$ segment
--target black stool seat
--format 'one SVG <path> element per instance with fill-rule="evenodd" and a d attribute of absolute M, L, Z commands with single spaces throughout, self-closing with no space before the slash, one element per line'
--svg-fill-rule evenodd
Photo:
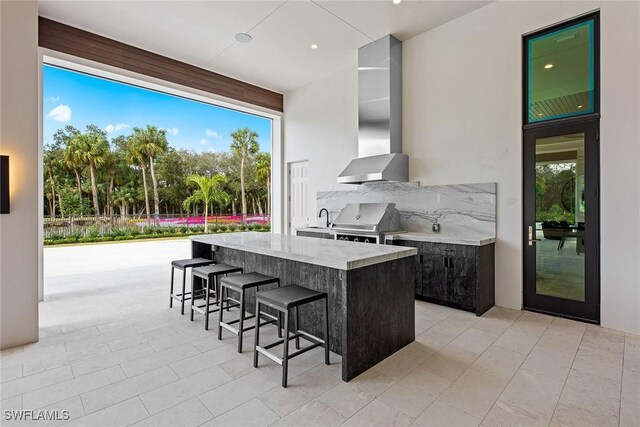
<path fill-rule="evenodd" d="M 326 293 L 317 291 L 296 285 L 291 285 L 270 290 L 259 292 L 259 297 L 261 302 L 273 308 L 284 310 L 328 297 Z"/>
<path fill-rule="evenodd" d="M 203 266 L 213 264 L 214 260 L 201 257 L 194 258 L 175 260 L 171 262 L 171 274 L 170 297 L 170 308 L 172 308 L 174 299 L 181 303 L 181 314 L 184 315 L 184 304 L 186 300 L 192 299 L 192 292 L 186 292 L 186 272 L 188 268 L 200 267 Z M 181 293 L 174 293 L 174 278 L 176 269 L 183 271 L 182 284 L 182 288 Z"/>
<path fill-rule="evenodd" d="M 190 320 L 194 321 L 194 312 L 197 312 L 205 316 L 205 330 L 209 330 L 209 318 L 210 314 L 223 308 L 220 303 L 220 276 L 223 276 L 234 273 L 243 273 L 243 268 L 234 266 L 227 264 L 220 263 L 197 267 L 192 269 L 192 283 L 196 283 L 196 278 L 200 278 L 200 289 L 194 289 L 191 300 L 191 311 Z M 211 296 L 216 297 L 212 305 L 216 308 L 211 309 Z M 196 301 L 204 298 L 204 304 L 200 304 Z M 230 306 L 228 302 L 227 307 Z"/>
<path fill-rule="evenodd" d="M 255 272 L 247 273 L 221 278 L 220 283 L 220 304 L 218 328 L 218 339 L 222 340 L 222 330 L 223 328 L 238 336 L 238 352 L 242 354 L 243 333 L 260 325 L 260 318 L 253 314 L 246 316 L 245 309 L 246 301 L 245 294 L 251 289 L 256 289 L 263 285 L 276 284 L 279 288 L 280 284 L 279 278 L 266 275 Z M 239 311 L 238 319 L 228 321 L 224 321 L 222 307 L 226 304 L 226 309 L 238 307 Z M 279 317 L 272 316 L 266 313 L 262 314 L 271 319 L 261 325 L 277 322 L 280 324 Z M 244 327 L 244 322 L 252 318 L 256 318 L 255 324 L 248 327 Z M 230 290 L 239 294 L 239 298 L 236 299 L 228 295 Z M 278 329 L 278 335 L 281 336 L 281 329 L 279 324 Z M 238 322 L 238 328 L 231 326 Z"/>
<path fill-rule="evenodd" d="M 203 266 L 212 264 L 214 262 L 210 259 L 208 259 L 199 257 L 197 258 L 183 259 L 179 260 L 175 260 L 171 262 L 172 267 L 183 269 Z"/>
<path fill-rule="evenodd" d="M 221 282 L 225 287 L 239 292 L 248 288 L 260 286 L 278 281 L 278 279 L 270 276 L 254 272 L 253 272 L 240 275 L 222 278 Z"/>
<path fill-rule="evenodd" d="M 193 275 L 203 278 L 208 279 L 209 275 L 213 275 L 226 274 L 236 272 L 241 272 L 243 269 L 239 267 L 228 265 L 230 264 L 214 264 L 197 267 L 193 269 Z"/>

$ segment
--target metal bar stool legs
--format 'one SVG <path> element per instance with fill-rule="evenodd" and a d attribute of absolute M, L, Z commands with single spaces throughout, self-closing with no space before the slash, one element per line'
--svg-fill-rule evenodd
<path fill-rule="evenodd" d="M 221 287 L 220 284 L 221 277 L 227 277 L 231 274 L 237 273 L 242 274 L 243 270 L 242 268 L 222 263 L 194 268 L 192 271 L 192 282 L 195 282 L 195 277 L 200 278 L 203 283 L 202 289 L 196 290 L 192 290 L 191 309 L 191 320 L 193 320 L 195 311 L 205 316 L 205 330 L 209 330 L 209 323 L 210 313 L 216 312 L 224 307 L 220 302 Z M 199 304 L 200 299 L 204 299 L 204 304 Z M 212 296 L 215 298 L 213 304 L 211 300 Z"/>
<path fill-rule="evenodd" d="M 235 334 L 238 338 L 238 352 L 242 354 L 243 340 L 243 333 L 249 330 L 254 329 L 261 319 L 254 314 L 246 315 L 246 290 L 270 284 L 276 284 L 280 287 L 280 280 L 277 278 L 256 273 L 247 273 L 244 274 L 222 278 L 220 282 L 220 296 L 221 294 L 220 306 L 222 308 L 226 302 L 226 309 L 238 307 L 239 311 L 238 319 L 230 321 L 225 321 L 222 309 L 219 310 L 218 333 L 218 339 L 222 340 L 222 330 L 223 328 Z M 262 325 L 280 322 L 280 318 L 263 312 L 263 316 L 270 319 L 260 324 Z M 255 325 L 245 326 L 245 321 L 256 318 Z M 239 295 L 238 300 L 228 295 L 230 290 Z M 280 336 L 282 332 L 278 327 L 278 335 Z M 236 322 L 238 327 L 234 328 Z"/>
<path fill-rule="evenodd" d="M 174 279 L 175 273 L 175 269 L 172 265 L 171 269 L 171 273 L 170 292 L 170 308 L 174 307 L 173 306 L 174 296 L 173 298 L 174 292 L 173 293 L 174 285 Z"/>
<path fill-rule="evenodd" d="M 214 264 L 214 260 L 203 258 L 191 258 L 189 259 L 185 259 L 172 261 L 171 266 L 170 302 L 170 308 L 173 308 L 173 299 L 181 302 L 181 314 L 184 315 L 184 309 L 185 301 L 192 299 L 192 292 L 186 292 L 186 283 L 187 269 Z M 183 271 L 181 294 L 174 293 L 174 289 L 175 269 L 179 269 Z"/>
<path fill-rule="evenodd" d="M 289 346 L 289 310 L 287 310 L 284 315 L 285 323 L 285 327 L 283 349 L 283 356 L 281 364 L 282 364 L 282 387 L 287 388 L 288 372 Z"/>
<path fill-rule="evenodd" d="M 325 364 L 330 365 L 328 342 L 329 338 L 328 325 L 328 298 L 327 294 L 295 285 L 291 285 L 276 289 L 260 292 L 256 295 L 256 331 L 254 339 L 254 367 L 258 368 L 258 352 L 282 366 L 282 387 L 287 388 L 289 359 L 293 358 L 319 346 L 324 346 Z M 324 305 L 324 340 L 299 329 L 299 306 L 323 299 Z M 261 310 L 264 305 L 283 313 L 284 317 L 284 338 L 263 346 L 260 345 L 260 328 L 262 324 L 259 320 L 265 313 Z M 283 343 L 282 359 L 267 350 Z M 294 338 L 296 342 L 296 351 L 289 353 L 289 342 Z M 308 341 L 312 344 L 301 348 L 299 342 L 300 337 Z M 293 316 L 294 330 L 292 335 L 290 332 L 290 316 Z M 295 310 L 294 314 L 290 310 Z"/>

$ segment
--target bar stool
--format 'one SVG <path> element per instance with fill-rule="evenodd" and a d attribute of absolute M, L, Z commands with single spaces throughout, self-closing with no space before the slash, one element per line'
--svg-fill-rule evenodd
<path fill-rule="evenodd" d="M 222 340 L 222 327 L 238 336 L 238 352 L 242 353 L 243 332 L 253 329 L 255 325 L 244 327 L 244 321 L 254 318 L 258 321 L 259 320 L 254 313 L 245 317 L 245 291 L 254 288 L 275 283 L 280 287 L 280 279 L 254 272 L 238 275 L 225 277 L 220 280 L 220 307 L 223 307 L 225 302 L 227 303 L 226 308 L 230 308 L 239 307 L 240 312 L 238 319 L 227 322 L 223 320 L 223 310 L 219 310 L 218 339 Z M 264 316 L 272 319 L 262 324 L 263 325 L 273 323 L 280 320 L 279 318 L 264 312 Z M 239 299 L 229 297 L 229 289 L 239 294 Z M 279 338 L 282 332 L 279 324 L 278 331 Z M 237 329 L 232 326 L 235 322 L 239 324 Z M 230 301 L 234 302 L 231 305 Z"/>
<path fill-rule="evenodd" d="M 184 306 L 185 300 L 191 299 L 191 292 L 187 293 L 186 290 L 186 269 L 213 264 L 213 260 L 200 257 L 187 259 L 175 260 L 171 262 L 171 275 L 170 298 L 170 308 L 172 308 L 174 299 L 181 303 L 181 315 L 184 315 Z M 182 293 L 174 294 L 174 277 L 175 269 L 183 270 L 182 289 Z"/>
<path fill-rule="evenodd" d="M 218 311 L 218 307 L 210 311 L 210 297 L 213 295 L 215 299 L 214 305 L 223 308 L 219 303 L 220 289 L 219 280 L 221 276 L 230 274 L 243 272 L 243 268 L 220 263 L 194 268 L 192 270 L 192 285 L 194 282 L 193 278 L 198 277 L 202 279 L 204 283 L 201 289 L 197 291 L 192 290 L 190 321 L 194 321 L 194 310 L 205 316 L 205 330 L 209 330 L 209 314 Z M 196 299 L 203 298 L 205 301 L 203 305 L 198 305 Z"/>
<path fill-rule="evenodd" d="M 256 298 L 257 327 L 255 332 L 254 351 L 254 367 L 258 368 L 258 352 L 263 354 L 283 367 L 282 376 L 282 387 L 287 388 L 288 360 L 304 353 L 323 344 L 325 352 L 325 364 L 329 365 L 328 328 L 328 298 L 327 293 L 317 291 L 296 285 L 290 285 L 276 289 L 258 292 Z M 266 305 L 284 314 L 284 338 L 264 346 L 260 346 L 259 341 L 260 326 L 259 321 L 261 305 Z M 299 329 L 299 318 L 298 307 L 319 300 L 324 300 L 324 340 Z M 283 355 L 281 359 L 267 350 L 283 343 Z M 294 333 L 290 337 L 289 330 L 289 320 L 291 308 L 295 308 L 294 327 Z M 297 351 L 289 354 L 289 343 L 290 339 L 295 339 Z M 300 336 L 313 344 L 300 349 Z"/>

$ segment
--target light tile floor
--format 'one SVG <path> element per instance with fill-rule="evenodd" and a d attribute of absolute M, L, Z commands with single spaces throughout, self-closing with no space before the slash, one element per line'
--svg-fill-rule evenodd
<path fill-rule="evenodd" d="M 158 241 L 127 244 L 45 249 L 47 298 L 41 305 L 41 340 L 37 343 L 4 351 L 0 355 L 2 425 L 29 424 L 6 421 L 4 410 L 25 409 L 69 410 L 70 421 L 36 421 L 35 425 L 115 426 L 136 425 L 159 426 L 189 426 L 331 425 L 526 426 L 640 426 L 640 337 L 558 318 L 496 307 L 480 318 L 469 313 L 416 301 L 416 341 L 347 384 L 340 380 L 340 357 L 332 354 L 332 365 L 324 366 L 321 348 L 292 360 L 289 389 L 281 389 L 279 367 L 261 358 L 261 368 L 253 369 L 249 344 L 242 355 L 235 352 L 235 340 L 228 334 L 219 342 L 213 329 L 205 332 L 201 315 L 193 323 L 168 306 L 169 260 L 190 254 L 187 241 Z M 127 267 L 134 259 L 138 267 Z"/>

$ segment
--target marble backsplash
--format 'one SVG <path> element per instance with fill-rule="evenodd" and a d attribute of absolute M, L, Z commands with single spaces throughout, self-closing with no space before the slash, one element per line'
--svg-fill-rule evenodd
<path fill-rule="evenodd" d="M 432 233 L 431 226 L 435 221 L 442 227 L 439 234 L 454 236 L 496 236 L 496 201 L 497 183 L 421 186 L 411 183 L 367 183 L 350 190 L 317 192 L 317 205 L 318 213 L 323 207 L 329 211 L 331 221 L 347 203 L 363 203 L 382 202 L 395 203 L 400 214 L 402 229 L 409 232 Z M 324 217 L 317 224 L 324 225 Z"/>

